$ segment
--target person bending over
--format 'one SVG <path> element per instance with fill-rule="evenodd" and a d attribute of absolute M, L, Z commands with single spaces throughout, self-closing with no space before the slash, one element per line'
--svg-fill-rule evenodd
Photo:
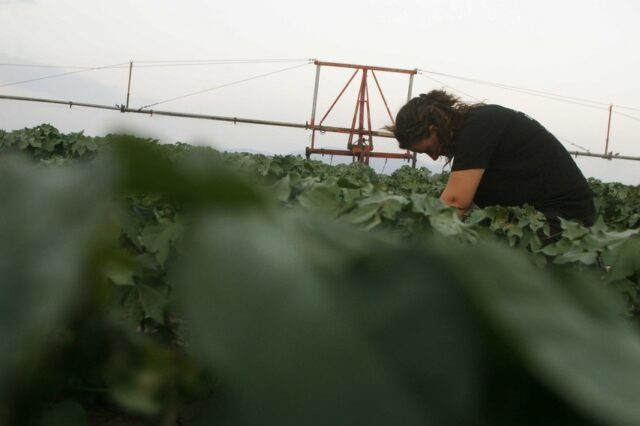
<path fill-rule="evenodd" d="M 443 90 L 434 90 L 409 100 L 399 111 L 394 125 L 384 127 L 393 133 L 401 148 L 429 155 L 434 161 L 442 156 L 447 158 L 447 164 L 451 163 L 451 172 L 445 188 L 440 197 L 445 204 L 458 208 L 462 216 L 474 203 L 480 207 L 495 205 L 510 206 L 531 205 L 547 217 L 553 235 L 561 231 L 559 218 L 579 221 L 587 227 L 595 223 L 595 210 L 592 192 L 588 183 L 568 152 L 558 140 L 538 122 L 524 113 L 494 104 L 467 104 Z"/>

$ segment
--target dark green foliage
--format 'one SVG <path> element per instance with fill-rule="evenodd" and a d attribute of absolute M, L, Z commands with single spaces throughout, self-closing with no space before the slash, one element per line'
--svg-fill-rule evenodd
<path fill-rule="evenodd" d="M 640 339 L 633 327 L 640 313 L 640 239 L 637 218 L 638 188 L 592 181 L 601 217 L 591 229 L 563 220 L 561 239 L 551 244 L 542 244 L 547 227 L 544 217 L 530 207 L 492 207 L 473 211 L 462 221 L 437 199 L 448 177 L 405 167 L 386 177 L 361 164 L 331 166 L 297 157 L 223 153 L 183 144 L 161 145 L 152 140 L 114 135 L 101 138 L 62 134 L 47 125 L 0 135 L 0 339 L 0 424 L 88 424 L 98 410 L 114 412 L 136 424 L 322 425 L 326 424 L 539 425 L 634 425 L 640 417 Z"/>
<path fill-rule="evenodd" d="M 596 179 L 590 178 L 589 182 L 593 191 L 598 212 L 609 225 L 623 228 L 636 228 L 640 227 L 640 186 L 630 186 L 617 183 L 604 183 Z"/>
<path fill-rule="evenodd" d="M 61 164 L 70 159 L 93 158 L 101 145 L 105 142 L 105 138 L 93 138 L 84 136 L 83 132 L 66 134 L 62 134 L 51 125 L 45 124 L 31 129 L 26 129 L 9 132 L 0 131 L 0 153 L 13 150 L 26 152 L 34 158 L 47 163 Z"/>

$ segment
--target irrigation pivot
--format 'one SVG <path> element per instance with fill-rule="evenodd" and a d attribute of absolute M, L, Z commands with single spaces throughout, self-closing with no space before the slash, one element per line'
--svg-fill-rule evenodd
<path fill-rule="evenodd" d="M 306 155 L 308 159 L 313 154 L 349 156 L 354 160 L 368 164 L 370 157 L 399 159 L 411 161 L 414 168 L 416 163 L 416 154 L 409 151 L 402 153 L 374 152 L 373 136 L 379 136 L 392 137 L 392 135 L 373 131 L 371 123 L 369 87 L 369 74 L 372 76 L 390 119 L 392 123 L 394 120 L 375 72 L 409 74 L 409 87 L 407 100 L 410 100 L 414 77 L 418 69 L 413 70 L 329 62 L 315 61 L 316 75 L 313 100 L 312 113 L 309 127 L 312 131 L 311 146 L 306 148 Z M 323 125 L 328 116 L 358 73 L 361 74 L 359 90 L 351 126 L 347 130 L 343 129 L 334 131 L 338 133 L 345 133 L 349 135 L 346 150 L 325 149 L 316 147 L 316 131 L 325 131 Z M 332 104 L 316 126 L 316 120 L 317 102 L 321 67 L 349 68 L 355 70 Z"/>
<path fill-rule="evenodd" d="M 41 98 L 6 95 L 0 94 L 0 99 L 64 105 L 68 106 L 118 111 L 122 113 L 127 113 L 211 120 L 238 123 L 298 128 L 312 131 L 310 146 L 306 147 L 306 157 L 310 158 L 312 154 L 346 156 L 350 156 L 353 160 L 368 164 L 371 157 L 411 161 L 413 167 L 416 167 L 416 154 L 409 151 L 398 153 L 374 151 L 374 137 L 394 138 L 390 132 L 374 131 L 371 124 L 371 99 L 369 95 L 369 83 L 372 78 L 391 122 L 395 123 L 376 73 L 386 73 L 407 74 L 409 78 L 407 101 L 411 99 L 415 74 L 423 74 L 428 71 L 415 69 L 405 69 L 331 62 L 325 62 L 313 59 L 307 59 L 304 64 L 286 68 L 165 100 L 137 108 L 130 108 L 129 103 L 131 92 L 131 79 L 134 62 L 82 69 L 74 71 L 0 85 L 0 88 L 9 86 L 65 76 L 74 73 L 126 66 L 129 70 L 127 83 L 126 102 L 121 105 L 109 105 Z M 188 97 L 199 95 L 214 90 L 301 67 L 314 63 L 316 70 L 312 109 L 310 121 L 303 123 L 297 123 L 192 113 L 150 109 L 150 107 Z M 354 70 L 347 82 L 322 118 L 316 123 L 317 104 L 320 80 L 321 67 L 343 68 Z M 359 89 L 354 112 L 350 126 L 326 126 L 325 121 L 346 90 L 360 73 Z M 571 143 L 584 151 L 569 151 L 570 155 L 602 158 L 607 160 L 618 159 L 640 161 L 640 157 L 623 155 L 609 151 L 609 140 L 611 125 L 611 117 L 614 105 L 608 105 L 609 115 L 604 154 L 593 153 L 577 145 Z M 316 147 L 316 135 L 317 131 L 347 134 L 348 138 L 345 150 Z M 533 92 L 532 95 L 549 97 L 545 92 L 541 93 Z M 553 99 L 575 103 L 575 98 L 565 99 Z M 520 91 L 524 89 L 501 85 L 508 89 Z M 146 64 L 141 66 L 167 66 Z M 622 106 L 618 108 L 634 109 Z M 638 118 L 626 115 L 634 119 Z"/>

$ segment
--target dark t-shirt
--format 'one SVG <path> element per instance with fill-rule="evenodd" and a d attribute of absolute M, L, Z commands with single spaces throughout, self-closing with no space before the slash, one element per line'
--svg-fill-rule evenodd
<path fill-rule="evenodd" d="M 560 217 L 579 220 L 590 226 L 594 221 L 595 211 L 592 192 L 586 180 L 569 154 L 559 141 L 539 123 L 523 113 L 497 105 L 484 105 L 470 112 L 454 137 L 453 171 L 481 168 L 485 170 L 473 201 L 480 207 L 491 205 L 513 206 L 528 203 L 549 217 Z"/>

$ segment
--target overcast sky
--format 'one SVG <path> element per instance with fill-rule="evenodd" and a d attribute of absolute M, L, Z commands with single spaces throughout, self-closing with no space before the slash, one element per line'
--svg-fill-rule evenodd
<path fill-rule="evenodd" d="M 303 123 L 310 120 L 315 70 L 304 58 L 424 70 L 415 80 L 413 94 L 444 87 L 468 101 L 484 101 L 522 110 L 542 123 L 572 150 L 604 151 L 609 104 L 614 104 L 609 149 L 625 155 L 640 156 L 640 24 L 640 2 L 635 0 L 584 0 L 521 2 L 500 0 L 466 1 L 326 1 L 310 3 L 296 1 L 96 0 L 0 0 L 0 94 L 44 97 L 111 105 L 125 103 L 128 67 L 89 71 L 23 84 L 7 84 L 75 70 L 69 69 L 7 66 L 17 64 L 93 67 L 134 62 L 130 106 L 138 107 L 296 66 L 300 67 L 154 106 L 159 109 Z M 0 128 L 11 130 L 48 122 L 65 132 L 84 130 L 92 136 L 124 129 L 170 142 L 179 141 L 211 145 L 221 149 L 246 149 L 277 153 L 300 152 L 310 141 L 306 130 L 183 119 L 152 117 L 0 100 Z M 580 158 L 576 160 L 585 175 L 640 185 L 640 162 Z M 352 73 L 347 70 L 322 68 L 318 112 L 323 116 Z M 407 99 L 408 77 L 379 73 L 379 79 L 394 115 Z M 277 59 L 300 60 L 296 62 L 145 67 L 143 61 Z M 354 82 L 325 124 L 349 127 L 352 116 L 357 87 Z M 576 103 L 564 102 L 443 75 L 434 72 L 585 99 Z M 390 121 L 371 85 L 373 127 L 378 129 Z M 318 137 L 319 146 L 345 148 L 346 137 L 326 134 Z M 394 140 L 377 140 L 376 150 L 396 151 Z M 419 159 L 431 167 L 440 167 L 425 156 Z"/>

